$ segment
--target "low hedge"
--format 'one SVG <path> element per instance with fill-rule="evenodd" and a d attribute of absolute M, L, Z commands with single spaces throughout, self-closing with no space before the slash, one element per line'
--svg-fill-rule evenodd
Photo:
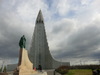
<path fill-rule="evenodd" d="M 70 68 L 69 66 L 61 66 L 56 69 L 54 70 L 57 72 L 63 75 L 67 73 L 68 73 L 68 72 Z"/>

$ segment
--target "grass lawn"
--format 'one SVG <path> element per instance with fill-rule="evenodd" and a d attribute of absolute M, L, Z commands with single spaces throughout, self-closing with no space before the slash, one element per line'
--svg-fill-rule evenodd
<path fill-rule="evenodd" d="M 88 69 L 75 69 L 71 70 L 68 70 L 70 71 L 66 74 L 64 75 L 92 75 L 92 70 Z"/>

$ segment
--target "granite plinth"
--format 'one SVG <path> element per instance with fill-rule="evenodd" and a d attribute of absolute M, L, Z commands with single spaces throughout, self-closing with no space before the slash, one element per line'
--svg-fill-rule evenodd
<path fill-rule="evenodd" d="M 19 58 L 19 60 L 18 65 L 13 74 L 14 75 L 31 75 L 37 73 L 37 71 L 33 70 L 33 65 L 30 61 L 28 57 L 28 54 L 26 49 L 22 48 L 21 47 L 20 51 L 19 55 L 20 53 Z"/>
<path fill-rule="evenodd" d="M 40 72 L 36 70 L 33 70 L 33 65 L 30 61 L 28 57 L 28 53 L 26 49 L 22 48 L 21 48 L 19 52 L 19 60 L 17 68 L 14 70 L 13 75 L 47 75 L 47 72 L 44 71 Z"/>

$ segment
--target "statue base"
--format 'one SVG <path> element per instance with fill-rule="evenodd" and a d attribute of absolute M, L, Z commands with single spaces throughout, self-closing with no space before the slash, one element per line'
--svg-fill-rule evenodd
<path fill-rule="evenodd" d="M 22 49 L 21 47 L 20 51 L 19 55 L 20 53 L 18 66 L 16 69 L 13 74 L 14 75 L 31 75 L 37 73 L 37 71 L 33 70 L 33 65 L 30 61 L 28 57 L 27 49 L 26 51 L 23 47 Z"/>

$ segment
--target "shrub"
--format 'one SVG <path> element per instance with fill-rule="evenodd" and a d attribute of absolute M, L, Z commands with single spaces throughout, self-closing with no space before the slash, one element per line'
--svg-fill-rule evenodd
<path fill-rule="evenodd" d="M 57 72 L 63 75 L 67 73 L 68 73 L 68 72 L 70 68 L 69 66 L 61 66 L 56 69 L 54 70 Z"/>
<path fill-rule="evenodd" d="M 6 65 L 3 70 L 3 72 L 6 72 Z"/>
<path fill-rule="evenodd" d="M 0 69 L 0 72 L 2 72 L 2 66 Z"/>

